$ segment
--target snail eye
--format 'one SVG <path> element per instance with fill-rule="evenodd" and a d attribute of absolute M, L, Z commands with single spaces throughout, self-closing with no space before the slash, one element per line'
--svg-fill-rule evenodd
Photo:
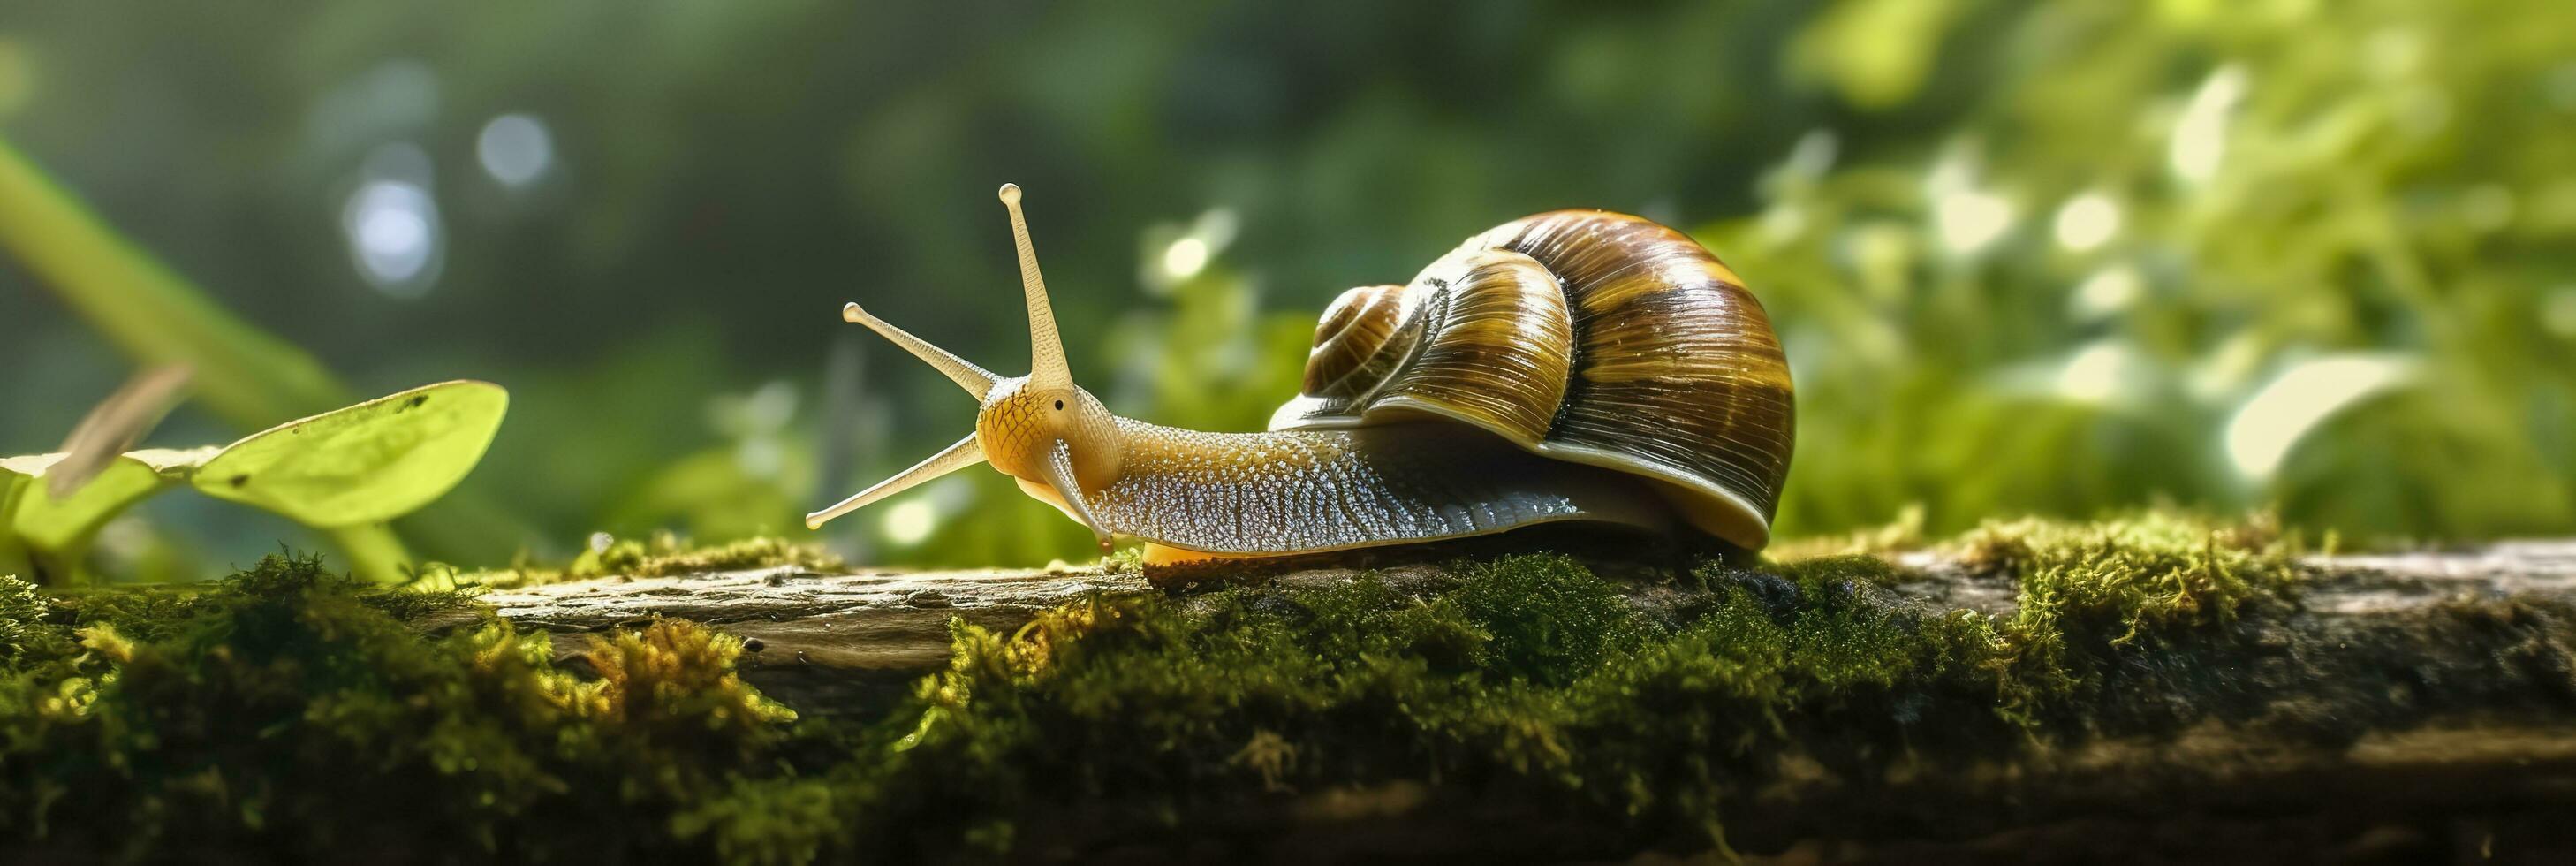
<path fill-rule="evenodd" d="M 1064 402 L 1061 400 L 1054 401 L 1054 408 L 1059 411 L 1063 410 L 1065 406 Z"/>

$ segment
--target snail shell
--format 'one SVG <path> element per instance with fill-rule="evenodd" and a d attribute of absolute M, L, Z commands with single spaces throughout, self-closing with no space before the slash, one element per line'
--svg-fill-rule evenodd
<path fill-rule="evenodd" d="M 1645 479 L 1694 526 L 1747 549 L 1765 545 L 1789 464 L 1794 436 L 1793 390 L 1785 357 L 1760 304 L 1731 270 L 1686 235 L 1642 218 L 1603 211 L 1555 211 L 1517 220 L 1480 234 L 1426 268 L 1409 284 L 1358 287 L 1345 292 L 1322 314 L 1299 394 L 1273 414 L 1271 430 L 1341 429 L 1443 419 L 1474 426 L 1549 459 L 1599 467 Z"/>

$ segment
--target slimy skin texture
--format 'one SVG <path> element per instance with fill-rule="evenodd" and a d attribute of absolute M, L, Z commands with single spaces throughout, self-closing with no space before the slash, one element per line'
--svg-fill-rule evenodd
<path fill-rule="evenodd" d="M 1116 421 L 1124 451 L 1118 480 L 1085 496 L 1106 528 L 1169 548 L 1222 555 L 1250 556 L 1312 552 L 1470 536 L 1547 522 L 1586 520 L 1661 531 L 1670 525 L 1659 498 L 1637 481 L 1616 472 L 1541 458 L 1498 438 L 1438 422 L 1340 430 L 1224 434 L 1182 430 L 1121 418 Z M 1029 493 L 1063 508 L 1063 500 L 1042 485 L 1022 482 Z"/>

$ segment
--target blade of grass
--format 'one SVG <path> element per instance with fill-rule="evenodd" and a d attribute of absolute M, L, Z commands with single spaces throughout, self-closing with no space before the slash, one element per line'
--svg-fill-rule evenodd
<path fill-rule="evenodd" d="M 198 372 L 197 400 L 236 425 L 257 428 L 352 403 L 356 398 L 307 353 L 244 322 L 117 233 L 4 139 L 0 139 L 0 246 L 6 246 L 66 304 L 132 358 L 151 364 L 187 363 Z"/>

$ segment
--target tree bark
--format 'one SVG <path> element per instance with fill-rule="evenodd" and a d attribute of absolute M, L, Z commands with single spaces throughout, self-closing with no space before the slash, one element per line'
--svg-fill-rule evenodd
<path fill-rule="evenodd" d="M 760 679 L 780 680 L 780 669 L 822 675 L 915 675 L 939 668 L 947 659 L 950 617 L 1002 631 L 1019 626 L 1036 610 L 1088 592 L 1137 593 L 1162 591 L 1138 573 L 1110 574 L 1091 569 L 862 570 L 832 575 L 780 567 L 646 578 L 610 577 L 495 592 L 481 598 L 509 621 L 556 634 L 567 647 L 577 645 L 578 635 L 638 625 L 657 616 L 693 620 L 760 644 L 744 663 Z M 2458 551 L 2311 557 L 2302 563 L 2312 573 L 2302 597 L 2308 613 L 2331 619 L 2405 618 L 2456 600 L 2576 601 L 2576 540 L 2507 543 Z M 1899 597 L 1942 608 L 1964 608 L 1999 616 L 2013 612 L 2016 588 L 2010 576 L 1980 573 L 1933 554 L 1907 554 L 1897 561 L 1925 576 L 1890 588 Z M 1448 576 L 1438 564 L 1412 563 L 1376 570 L 1398 586 L 1435 586 Z M 1361 568 L 1319 565 L 1263 577 L 1284 584 L 1318 584 L 1356 577 Z M 1640 604 L 1671 603 L 1666 590 L 1641 581 L 1632 592 Z"/>
<path fill-rule="evenodd" d="M 2212 664 L 2228 700 L 2182 707 L 2181 734 L 2116 734 L 2032 745 L 2009 760 L 1938 761 L 1897 746 L 1898 760 L 1924 769 L 1872 781 L 1840 779 L 1796 755 L 1781 755 L 1780 781 L 1726 821 L 1735 849 L 1805 862 L 2083 859 L 2392 862 L 2576 862 L 2576 722 L 2576 672 L 2568 664 L 2576 614 L 2576 541 L 2545 541 L 2417 553 L 2310 558 L 2298 603 L 2221 629 L 2229 650 L 2179 663 Z M 1169 592 L 1134 574 L 1023 570 L 819 574 L 776 568 L 671 577 L 592 580 L 493 593 L 483 598 L 513 623 L 554 633 L 567 654 L 585 635 L 670 616 L 702 622 L 745 639 L 744 677 L 803 714 L 877 714 L 948 657 L 950 618 L 1008 631 L 1042 608 L 1086 592 Z M 1589 830 L 1549 816 L 1500 815 L 1429 788 L 1312 792 L 1295 808 L 1252 815 L 1226 832 L 1277 859 L 1427 857 L 1576 850 Z M 1899 559 L 1922 577 L 1888 587 L 1889 603 L 2007 615 L 2015 608 L 2014 582 L 1926 553 Z M 1451 578 L 1438 564 L 1406 564 L 1378 571 L 1398 587 L 1434 587 Z M 1635 581 L 1630 598 L 1648 607 L 1688 601 L 1669 583 Z M 1262 578 L 1292 584 L 1346 580 L 1356 569 L 1315 566 Z"/>

